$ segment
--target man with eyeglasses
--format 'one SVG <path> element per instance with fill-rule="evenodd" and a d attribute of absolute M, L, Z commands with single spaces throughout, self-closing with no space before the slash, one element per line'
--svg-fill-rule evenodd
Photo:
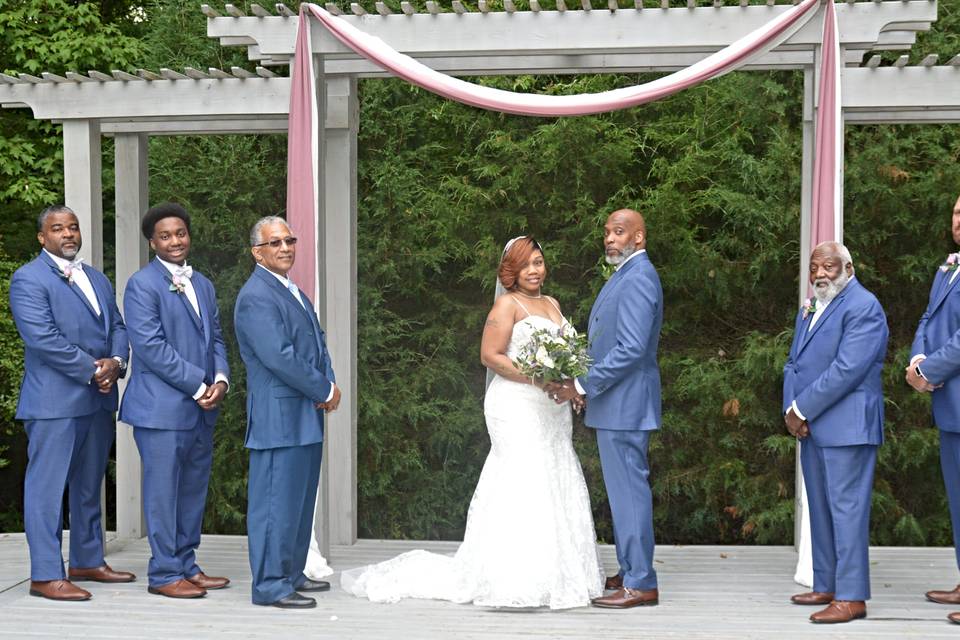
<path fill-rule="evenodd" d="M 247 370 L 247 428 L 245 445 L 250 451 L 247 516 L 249 557 L 252 571 L 252 603 L 283 608 L 311 608 L 317 601 L 300 593 L 329 590 L 328 582 L 310 580 L 303 574 L 309 547 L 322 451 L 324 412 L 335 411 L 341 401 L 325 339 L 311 301 L 287 276 L 295 261 L 296 241 L 284 219 L 272 215 L 259 220 L 250 231 L 251 250 L 257 265 L 236 299 L 235 327 L 241 355 Z"/>

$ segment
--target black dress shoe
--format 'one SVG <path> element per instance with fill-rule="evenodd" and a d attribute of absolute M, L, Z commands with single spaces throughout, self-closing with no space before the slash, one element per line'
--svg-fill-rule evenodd
<path fill-rule="evenodd" d="M 273 606 L 280 608 L 299 609 L 314 608 L 316 605 L 316 601 L 312 598 L 303 596 L 299 593 L 296 592 L 270 604 Z"/>
<path fill-rule="evenodd" d="M 297 591 L 308 592 L 318 592 L 330 590 L 330 583 L 325 581 L 316 581 L 307 579 L 303 584 L 297 587 Z"/>

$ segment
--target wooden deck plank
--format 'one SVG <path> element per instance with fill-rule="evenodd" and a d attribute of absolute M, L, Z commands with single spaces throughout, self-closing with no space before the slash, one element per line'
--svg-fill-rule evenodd
<path fill-rule="evenodd" d="M 791 581 L 796 554 L 788 547 L 658 546 L 657 566 L 660 573 L 662 600 L 658 608 L 612 611 L 588 608 L 557 612 L 541 610 L 507 611 L 432 601 L 408 600 L 386 606 L 351 597 L 338 589 L 335 575 L 333 591 L 318 596 L 318 608 L 306 612 L 284 611 L 251 605 L 246 538 L 230 536 L 205 536 L 199 555 L 206 573 L 231 576 L 232 586 L 195 601 L 176 601 L 147 594 L 144 576 L 149 550 L 146 540 L 112 544 L 108 560 L 114 567 L 142 574 L 137 583 L 121 585 L 84 584 L 95 596 L 88 603 L 56 603 L 28 596 L 26 582 L 29 566 L 24 534 L 0 534 L 0 638 L 150 638 L 175 636 L 243 638 L 305 636 L 312 639 L 397 638 L 404 640 L 454 637 L 458 640 L 501 638 L 772 638 L 925 638 L 956 637 L 957 628 L 944 619 L 951 608 L 926 602 L 922 595 L 927 588 L 952 586 L 958 580 L 952 548 L 872 548 L 871 553 L 873 596 L 868 619 L 840 627 L 820 628 L 805 620 L 814 609 L 789 605 L 788 596 L 801 589 Z M 364 540 L 353 546 L 332 548 L 330 563 L 336 571 L 375 562 L 418 547 L 453 554 L 459 543 Z M 601 559 L 610 570 L 616 562 L 612 547 L 601 547 Z"/>

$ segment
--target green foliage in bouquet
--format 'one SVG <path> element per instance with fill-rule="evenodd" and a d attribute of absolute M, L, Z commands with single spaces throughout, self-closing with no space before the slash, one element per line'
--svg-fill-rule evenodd
<path fill-rule="evenodd" d="M 554 382 L 585 375 L 591 362 L 587 351 L 588 344 L 586 335 L 577 333 L 569 324 L 555 330 L 537 329 L 532 333 L 528 342 L 523 346 L 514 363 L 520 372 L 527 377 L 540 379 L 544 382 Z"/>

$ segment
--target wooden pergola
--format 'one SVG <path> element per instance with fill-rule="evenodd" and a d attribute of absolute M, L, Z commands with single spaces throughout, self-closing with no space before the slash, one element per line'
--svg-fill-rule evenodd
<path fill-rule="evenodd" d="M 0 73 L 0 106 L 29 107 L 35 118 L 63 123 L 66 203 L 78 213 L 90 263 L 102 267 L 101 138 L 114 136 L 116 176 L 116 290 L 121 296 L 128 278 L 148 260 L 147 246 L 139 234 L 139 220 L 149 203 L 148 136 L 286 133 L 290 79 L 276 76 L 268 67 L 290 64 L 298 23 L 295 12 L 278 3 L 275 14 L 254 3 L 249 13 L 227 3 L 223 15 L 203 4 L 209 34 L 225 46 L 245 46 L 257 70 L 148 70 L 7 76 Z M 354 2 L 345 20 L 437 70 L 460 76 L 490 75 L 666 72 L 684 68 L 742 37 L 789 7 L 769 1 L 726 6 L 719 0 L 703 7 L 693 0 L 684 7 L 643 7 L 640 0 L 624 9 L 614 0 L 595 7 L 587 0 L 572 8 L 557 0 L 555 10 L 544 10 L 537 0 L 529 0 L 530 10 L 518 11 L 511 0 L 503 0 L 502 12 L 479 0 L 476 10 L 457 0 L 450 11 L 429 0 L 423 13 L 405 0 L 396 14 L 378 0 L 374 14 Z M 344 399 L 340 410 L 329 417 L 317 527 L 325 552 L 329 544 L 353 544 L 357 537 L 357 275 L 356 271 L 358 78 L 380 78 L 387 74 L 344 47 L 313 21 L 312 42 L 318 75 L 320 119 L 324 122 L 318 145 L 321 170 L 316 306 L 327 333 Z M 843 70 L 842 110 L 845 124 L 960 122 L 960 55 L 943 65 L 932 55 L 911 67 L 905 54 L 892 66 L 881 66 L 879 55 L 862 62 L 868 52 L 911 49 L 918 32 L 928 29 L 937 16 L 937 0 L 849 1 L 837 7 Z M 804 74 L 801 247 L 809 246 L 817 75 L 821 21 L 816 17 L 782 45 L 743 70 L 801 69 Z M 123 424 L 117 431 L 117 533 L 122 538 L 143 537 L 139 459 L 130 428 Z M 799 298 L 804 297 L 808 256 L 801 254 Z M 341 14 L 334 4 L 325 8 Z"/>

